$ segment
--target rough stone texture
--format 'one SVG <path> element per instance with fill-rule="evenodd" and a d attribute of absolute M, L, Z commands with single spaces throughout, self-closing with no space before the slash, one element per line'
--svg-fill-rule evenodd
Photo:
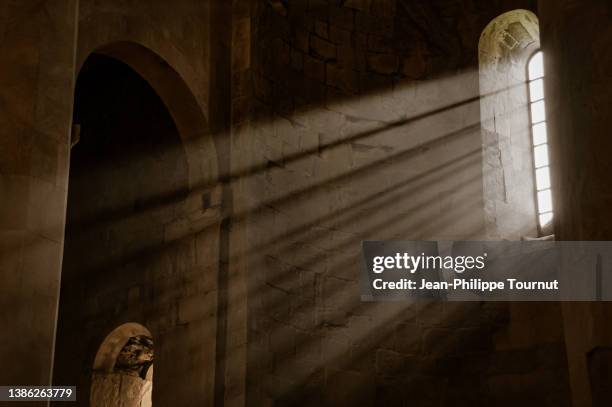
<path fill-rule="evenodd" d="M 524 236 L 538 237 L 537 214 L 534 197 L 533 159 L 528 100 L 526 66 L 531 55 L 540 48 L 539 29 L 536 15 L 526 10 L 515 10 L 501 15 L 489 23 L 481 35 L 479 42 L 479 63 L 481 103 L 481 123 L 483 142 L 483 167 L 485 211 L 485 218 L 487 237 L 491 239 L 519 239 Z"/>
<path fill-rule="evenodd" d="M 60 275 L 67 177 L 75 31 L 76 1 L 9 1 L 0 3 L 0 51 L 3 61 L 0 68 L 0 278 L 0 323 L 2 330 L 0 337 L 0 363 L 5 367 L 0 373 L 0 382 L 6 385 L 48 385 L 50 379 Z"/>
<path fill-rule="evenodd" d="M 154 362 L 154 352 L 152 339 L 145 335 L 137 335 L 129 338 L 127 343 L 123 347 L 117 357 L 115 364 L 115 369 L 121 370 L 127 373 L 144 378 L 149 367 Z"/>
<path fill-rule="evenodd" d="M 257 167 L 243 183 L 248 226 L 251 259 L 249 317 L 248 400 L 257 405 L 551 405 L 567 405 L 569 390 L 558 304 L 515 305 L 418 303 L 414 304 L 369 304 L 358 301 L 361 239 L 465 239 L 486 237 L 482 146 L 477 38 L 492 18 L 514 7 L 494 3 L 384 1 L 380 2 L 290 2 L 285 16 L 264 2 L 256 2 L 253 45 L 253 106 L 252 133 L 241 149 Z M 555 387 L 555 396 L 540 390 Z M 320 22 L 327 22 L 324 40 Z M 516 2 L 515 7 L 534 7 Z"/>
<path fill-rule="evenodd" d="M 84 126 L 73 159 L 94 133 L 108 136 L 116 150 L 99 150 L 107 173 L 72 183 L 70 221 L 84 214 L 90 234 L 67 235 L 54 382 L 79 384 L 79 404 L 89 401 L 94 357 L 107 334 L 125 322 L 137 322 L 149 328 L 155 347 L 154 405 L 496 405 L 569 405 L 569 386 L 559 304 L 363 303 L 359 301 L 360 240 L 367 239 L 467 239 L 487 236 L 487 181 L 481 172 L 489 165 L 508 171 L 503 162 L 487 162 L 489 138 L 482 136 L 478 40 L 489 21 L 516 7 L 535 11 L 533 0 L 489 1 L 326 0 L 205 2 L 193 0 L 132 2 L 80 0 L 77 18 L 75 2 L 3 1 L 0 46 L 5 63 L 0 70 L 3 135 L 0 141 L 0 261 L 2 326 L 14 334 L 2 336 L 0 353 L 3 383 L 48 384 L 64 223 L 71 102 L 76 74 L 93 51 L 126 63 L 150 85 L 162 102 L 149 124 L 131 108 L 126 127 Z M 606 238 L 609 185 L 597 174 L 607 173 L 608 42 L 610 25 L 603 0 L 595 0 L 579 14 L 576 1 L 540 6 L 542 44 L 547 53 L 547 100 L 553 100 L 550 132 L 558 138 L 559 185 L 559 234 L 560 238 Z M 563 308 L 574 400 L 591 400 L 584 355 L 596 344 L 609 345 L 605 307 L 571 305 Z M 169 137 L 171 148 L 134 150 L 133 136 Z M 118 105 L 131 99 L 130 82 L 116 92 L 127 89 Z M 590 78 L 576 87 L 573 77 Z M 75 174 L 89 166 L 72 164 Z M 493 176 L 493 191 L 503 183 Z M 151 108 L 148 96 L 139 108 Z M 603 152 L 592 161 L 590 151 Z"/>
<path fill-rule="evenodd" d="M 81 127 L 80 141 L 72 148 L 63 273 L 54 379 L 56 383 L 74 383 L 79 385 L 79 403 L 87 405 L 94 356 L 103 339 L 116 327 L 126 322 L 136 321 L 149 329 L 157 349 L 156 356 L 160 366 L 154 382 L 161 388 L 174 388 L 181 393 L 184 404 L 213 402 L 217 292 L 216 270 L 218 266 L 218 218 L 219 202 L 207 194 L 200 195 L 188 189 L 192 172 L 178 127 L 155 90 L 136 71 L 118 60 L 99 54 L 92 54 L 81 68 L 76 89 L 74 119 Z M 153 401 L 162 405 L 172 403 L 173 393 L 156 392 Z M 120 352 L 114 370 L 121 371 L 124 365 Z M 175 348 L 186 350 L 174 355 Z M 133 391 L 135 401 L 140 388 Z"/>
<path fill-rule="evenodd" d="M 152 382 L 141 378 L 126 374 L 116 373 L 108 373 L 102 374 L 98 373 L 94 373 L 92 380 L 91 401 L 91 407 L 151 407 L 151 399 Z"/>

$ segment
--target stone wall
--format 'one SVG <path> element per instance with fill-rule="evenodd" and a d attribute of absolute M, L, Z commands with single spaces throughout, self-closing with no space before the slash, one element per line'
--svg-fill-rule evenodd
<path fill-rule="evenodd" d="M 536 237 L 539 231 L 534 193 L 535 189 L 531 131 L 529 111 L 526 66 L 531 55 L 540 48 L 540 40 L 538 20 L 535 14 L 526 10 L 515 10 L 502 14 L 491 21 L 483 31 L 479 41 L 479 66 L 481 101 L 481 123 L 483 143 L 483 189 L 485 205 L 486 238 L 495 239 L 519 239 L 525 236 Z"/>
<path fill-rule="evenodd" d="M 148 83 L 126 64 L 102 55 L 92 54 L 82 67 L 76 88 L 74 121 L 80 125 L 80 140 L 72 149 L 61 297 L 55 361 L 55 382 L 77 384 L 80 405 L 88 405 L 95 356 L 103 340 L 113 329 L 127 322 L 138 322 L 150 330 L 157 349 L 156 359 L 161 367 L 153 383 L 160 388 L 173 388 L 175 392 L 154 392 L 154 401 L 160 404 L 170 404 L 178 391 L 185 405 L 213 401 L 216 328 L 219 210 L 220 203 L 215 196 L 197 194 L 189 190 L 189 167 L 181 136 L 162 100 Z"/>
<path fill-rule="evenodd" d="M 140 323 L 149 329 L 156 347 L 156 373 L 153 385 L 153 404 L 169 405 L 179 401 L 185 405 L 210 405 L 214 404 L 217 343 L 217 294 L 223 195 L 216 182 L 219 171 L 215 145 L 211 133 L 218 119 L 209 108 L 211 72 L 208 58 L 217 40 L 209 40 L 210 3 L 184 0 L 173 4 L 163 1 L 125 3 L 121 1 L 82 1 L 79 5 L 79 27 L 76 55 L 77 72 L 84 68 L 86 59 L 94 52 L 118 60 L 149 84 L 163 107 L 161 111 L 151 110 L 154 97 L 138 101 L 138 92 L 131 87 L 131 80 L 119 85 L 112 81 L 105 86 L 117 99 L 91 110 L 100 116 L 98 126 L 81 126 L 81 142 L 74 147 L 75 154 L 95 137 L 105 137 L 112 146 L 98 146 L 97 161 L 74 166 L 74 189 L 69 210 L 70 225 L 90 230 L 73 234 L 66 247 L 66 265 L 62 279 L 62 300 L 54 383 L 78 383 L 80 404 L 88 404 L 94 357 L 105 336 L 116 327 L 127 322 Z M 118 106 L 125 116 L 116 121 Z M 98 80 L 103 82 L 104 70 Z"/>
<path fill-rule="evenodd" d="M 612 193 L 611 163 L 609 153 L 612 143 L 610 139 L 609 118 L 612 113 L 612 106 L 609 102 L 612 92 L 610 73 L 612 69 L 612 52 L 610 46 L 612 40 L 611 9 L 609 1 L 594 0 L 587 2 L 564 1 L 554 2 L 540 2 L 539 8 L 546 75 L 544 84 L 547 94 L 547 116 L 549 125 L 553 195 L 555 210 L 555 235 L 560 240 L 612 240 L 612 219 L 610 215 L 610 197 Z M 574 406 L 602 406 L 610 403 L 610 391 L 604 392 L 596 375 L 590 377 L 590 363 L 596 361 L 600 373 L 611 368 L 611 360 L 602 354 L 612 343 L 612 332 L 609 321 L 612 316 L 612 309 L 607 302 L 587 303 L 563 303 L 564 323 Z"/>
<path fill-rule="evenodd" d="M 124 61 L 152 86 L 169 112 L 182 143 L 179 155 L 161 156 L 158 172 L 123 171 L 104 178 L 108 190 L 95 191 L 83 180 L 84 199 L 95 208 L 96 195 L 129 204 L 126 210 L 95 215 L 102 238 L 83 239 L 84 249 L 67 244 L 70 272 L 66 271 L 55 378 L 56 384 L 79 384 L 79 402 L 87 403 L 94 356 L 105 335 L 123 322 L 137 322 L 149 327 L 157 350 L 153 404 L 208 405 L 346 405 L 569 405 L 569 385 L 559 304 L 434 303 L 362 303 L 359 299 L 360 241 L 367 239 L 472 239 L 486 237 L 486 223 L 477 39 L 494 17 L 515 8 L 536 9 L 532 0 L 457 1 L 353 0 L 243 0 L 235 2 L 83 0 L 77 2 L 9 1 L 0 5 L 2 55 L 9 61 L 0 71 L 0 97 L 5 103 L 0 167 L 1 325 L 14 334 L 1 337 L 0 359 L 15 368 L 1 372 L 1 383 L 47 384 L 50 375 L 64 223 L 73 88 L 78 72 L 93 51 Z M 595 27 L 572 40 L 572 21 L 583 24 L 595 15 L 605 24 L 606 8 L 600 2 L 586 14 L 574 13 L 575 1 L 559 12 L 543 7 L 543 45 L 558 55 L 546 69 L 560 72 L 546 81 L 556 105 L 550 118 L 561 123 L 553 131 L 568 138 L 562 178 L 572 187 L 561 190 L 558 232 L 562 238 L 605 238 L 607 184 L 597 181 L 598 171 L 606 172 L 606 155 L 590 161 L 572 152 L 605 151 L 606 52 Z M 138 179 L 154 189 L 169 180 L 188 190 L 175 201 L 127 199 Z M 567 333 L 605 324 L 606 309 L 589 309 L 570 321 L 564 307 Z M 573 363 L 571 369 L 578 401 L 590 400 L 585 366 Z M 609 345 L 608 331 L 592 329 L 590 343 L 572 342 L 568 349 L 579 359 L 591 344 Z M 593 78 L 590 89 L 572 85 L 572 76 Z M 576 175 L 587 161 L 591 184 Z M 172 173 L 168 162 L 185 164 L 188 171 Z M 84 273 L 93 259 L 100 260 L 96 273 Z M 581 67 L 574 63 L 576 56 L 595 62 Z M 581 134 L 597 135 L 582 147 Z M 560 98 L 568 90 L 575 92 L 575 98 Z M 583 196 L 577 207 L 568 198 Z M 580 46 L 595 38 L 592 48 Z"/>
<path fill-rule="evenodd" d="M 351 1 L 256 1 L 252 13 L 252 128 L 236 143 L 235 156 L 249 163 L 236 190 L 241 197 L 235 216 L 244 221 L 249 243 L 249 325 L 248 400 L 255 405 L 333 405 L 360 404 L 464 405 L 567 404 L 569 390 L 564 369 L 565 357 L 558 305 L 511 306 L 501 304 L 363 303 L 359 300 L 360 241 L 368 239 L 476 239 L 485 237 L 478 67 L 478 37 L 488 22 L 502 12 L 532 5 L 465 2 Z M 555 395 L 541 392 L 540 388 L 556 388 Z M 529 315 L 536 312 L 549 324 Z"/>
<path fill-rule="evenodd" d="M 91 407 L 106 407 L 110 406 L 123 407 L 151 407 L 151 400 L 152 382 L 142 379 L 138 377 L 119 373 L 105 374 L 94 373 L 92 380 L 92 386 Z"/>
<path fill-rule="evenodd" d="M 57 305 L 59 289 L 67 180 L 69 137 L 73 78 L 76 20 L 76 1 L 15 1 L 2 1 L 0 5 L 0 50 L 3 61 L 0 71 L 0 123 L 0 282 L 0 325 L 3 333 L 0 337 L 0 361 L 5 368 L 0 372 L 0 382 L 6 385 L 48 385 L 51 376 Z"/>

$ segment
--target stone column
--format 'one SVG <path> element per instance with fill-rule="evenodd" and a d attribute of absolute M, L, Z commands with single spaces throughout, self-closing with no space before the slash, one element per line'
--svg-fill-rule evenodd
<path fill-rule="evenodd" d="M 69 156 L 69 143 L 73 98 L 77 0 L 5 0 L 0 3 L 0 170 L 0 367 L 0 385 L 49 385 L 51 377 L 62 256 Z"/>
<path fill-rule="evenodd" d="M 555 217 L 555 232 L 557 240 L 612 240 L 612 138 L 610 128 L 612 113 L 612 7 L 607 0 L 580 1 L 576 0 L 548 1 L 539 1 L 541 42 L 544 55 L 546 104 L 551 151 Z M 604 397 L 609 405 L 612 392 L 608 386 L 607 395 L 601 394 L 593 380 L 598 374 L 589 377 L 589 360 L 596 351 L 612 347 L 612 305 L 608 303 L 565 303 L 563 307 L 567 349 L 574 406 L 602 405 Z M 599 364 L 603 361 L 596 357 Z"/>

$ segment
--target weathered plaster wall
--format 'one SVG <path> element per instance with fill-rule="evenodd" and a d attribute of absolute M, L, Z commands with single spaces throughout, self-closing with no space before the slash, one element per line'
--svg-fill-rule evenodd
<path fill-rule="evenodd" d="M 271 2 L 257 1 L 253 13 L 253 69 L 252 128 L 236 145 L 235 154 L 250 164 L 238 190 L 244 197 L 236 214 L 247 213 L 245 223 L 250 248 L 248 400 L 255 405 L 336 404 L 460 405 L 465 404 L 567 403 L 568 386 L 563 367 L 565 360 L 558 305 L 534 305 L 527 307 L 490 304 L 446 304 L 422 302 L 414 304 L 371 304 L 359 302 L 360 241 L 368 239 L 466 239 L 484 237 L 484 216 L 477 39 L 489 20 L 512 8 L 531 8 L 529 3 L 466 2 L 348 1 Z M 546 317 L 549 325 L 531 316 L 532 312 Z M 543 387 L 556 389 L 555 395 L 541 393 Z"/>
<path fill-rule="evenodd" d="M 67 180 L 70 119 L 71 114 L 76 20 L 76 1 L 21 1 L 3 1 L 0 5 L 0 51 L 2 58 L 0 73 L 0 278 L 0 323 L 2 330 L 0 337 L 0 361 L 4 367 L 0 373 L 0 382 L 5 385 L 46 385 L 50 383 L 54 334 L 59 287 Z"/>

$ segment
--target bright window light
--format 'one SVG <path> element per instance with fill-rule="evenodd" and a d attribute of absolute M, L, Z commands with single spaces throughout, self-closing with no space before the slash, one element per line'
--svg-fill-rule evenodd
<path fill-rule="evenodd" d="M 532 123 L 536 123 L 541 122 L 546 120 L 544 102 L 544 100 L 542 99 L 536 102 L 532 103 L 531 104 L 531 111 Z"/>
<path fill-rule="evenodd" d="M 536 169 L 545 166 L 549 166 L 548 148 L 547 144 L 542 144 L 535 147 L 534 148 L 534 164 Z"/>
<path fill-rule="evenodd" d="M 542 227 L 546 226 L 550 224 L 553 218 L 553 213 L 551 212 L 547 212 L 549 213 L 544 213 L 539 215 L 539 220 L 540 224 Z"/>
<path fill-rule="evenodd" d="M 538 50 L 531 58 L 528 65 L 528 80 L 532 80 L 543 77 L 544 75 L 543 59 L 542 52 Z"/>
<path fill-rule="evenodd" d="M 536 186 L 537 190 L 549 189 L 550 187 L 550 179 L 549 168 L 547 165 L 546 167 L 538 168 L 536 171 Z"/>
<path fill-rule="evenodd" d="M 532 126 L 533 140 L 533 144 L 534 146 L 542 144 L 547 143 L 547 137 L 546 124 L 545 122 L 541 122 Z"/>
<path fill-rule="evenodd" d="M 551 192 L 550 188 L 545 190 L 539 191 L 537 192 L 538 202 L 538 206 L 540 213 L 548 212 L 552 211 L 552 201 Z"/>
<path fill-rule="evenodd" d="M 540 79 L 534 80 L 529 83 L 529 87 L 530 101 L 533 102 L 540 100 L 544 98 L 543 87 L 543 80 L 541 77 Z"/>
<path fill-rule="evenodd" d="M 546 121 L 544 85 L 544 75 L 543 56 L 541 51 L 537 51 L 530 59 L 527 68 L 530 116 L 531 120 L 533 154 L 535 178 L 537 209 L 540 232 L 545 227 L 551 224 L 553 217 L 553 207 L 550 175 L 548 141 L 546 125 Z"/>

